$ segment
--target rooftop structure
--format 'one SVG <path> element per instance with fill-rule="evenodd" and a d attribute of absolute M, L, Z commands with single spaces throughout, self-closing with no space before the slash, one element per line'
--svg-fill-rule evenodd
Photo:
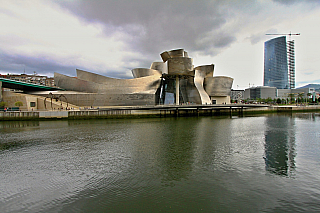
<path fill-rule="evenodd" d="M 54 76 L 55 82 L 57 86 L 66 90 L 79 92 L 73 93 L 63 92 L 70 103 L 80 106 L 105 106 L 110 105 L 129 106 L 133 105 L 184 104 L 194 103 L 195 104 L 230 103 L 230 96 L 233 79 L 225 76 L 213 76 L 214 68 L 213 64 L 194 67 L 192 58 L 188 57 L 188 53 L 182 49 L 175 49 L 177 50 L 166 51 L 160 54 L 163 62 L 153 62 L 149 68 L 136 68 L 132 70 L 133 79 L 119 79 L 111 78 L 77 69 L 77 78 L 67 76 L 57 73 Z"/>

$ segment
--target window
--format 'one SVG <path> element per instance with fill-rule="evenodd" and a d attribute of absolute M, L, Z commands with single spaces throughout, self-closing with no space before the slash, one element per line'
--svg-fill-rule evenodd
<path fill-rule="evenodd" d="M 36 106 L 36 102 L 30 102 L 30 107 L 35 107 Z"/>

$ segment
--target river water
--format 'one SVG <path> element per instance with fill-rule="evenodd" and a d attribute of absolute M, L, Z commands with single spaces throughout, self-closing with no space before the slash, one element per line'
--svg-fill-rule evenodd
<path fill-rule="evenodd" d="M 257 116 L 249 117 L 205 117 L 96 120 L 0 122 L 0 212 L 219 212 L 320 212 L 320 115 L 316 113 L 300 113 L 302 114 Z"/>

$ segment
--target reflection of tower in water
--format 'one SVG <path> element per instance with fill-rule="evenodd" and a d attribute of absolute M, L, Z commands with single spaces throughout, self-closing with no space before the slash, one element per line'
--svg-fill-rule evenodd
<path fill-rule="evenodd" d="M 295 148 L 295 140 L 294 121 L 291 117 L 285 116 L 274 116 L 270 117 L 267 117 L 265 122 L 266 126 L 265 139 L 265 158 L 266 170 L 279 175 L 290 176 L 295 168 L 295 161 L 294 159 L 296 155 Z"/>

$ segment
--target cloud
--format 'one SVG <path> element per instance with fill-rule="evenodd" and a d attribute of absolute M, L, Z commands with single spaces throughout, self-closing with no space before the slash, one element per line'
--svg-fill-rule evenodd
<path fill-rule="evenodd" d="M 218 53 L 210 50 L 217 48 L 229 47 L 236 39 L 234 32 L 238 26 L 225 24 L 232 19 L 236 19 L 235 14 L 230 8 L 236 9 L 236 7 L 245 8 L 245 4 L 240 4 L 235 1 L 214 1 L 200 0 L 196 1 L 188 0 L 179 0 L 175 1 L 167 0 L 157 1 L 153 0 L 149 1 L 144 1 L 140 0 L 136 1 L 118 0 L 120 1 L 59 1 L 62 7 L 66 8 L 77 16 L 85 20 L 89 23 L 99 23 L 105 26 L 104 33 L 109 36 L 110 29 L 126 34 L 130 39 L 126 42 L 130 48 L 145 54 L 152 54 L 153 57 L 163 51 L 178 48 L 184 48 L 189 51 L 202 51 L 214 55 Z"/>
<path fill-rule="evenodd" d="M 309 3 L 316 4 L 320 4 L 320 2 L 317 0 L 272 0 L 272 1 L 282 4 L 286 5 L 290 5 L 298 3 Z"/>
<path fill-rule="evenodd" d="M 258 0 L 245 1 L 231 0 L 142 0 L 107 0 L 103 1 L 71 0 L 54 1 L 50 0 L 31 0 L 27 1 L 3 1 L 0 6 L 0 71 L 21 70 L 26 67 L 39 73 L 57 71 L 67 74 L 75 73 L 75 67 L 113 77 L 127 77 L 131 76 L 130 70 L 137 67 L 149 67 L 153 61 L 161 61 L 159 54 L 164 51 L 179 48 L 183 48 L 189 52 L 190 57 L 198 56 L 207 58 L 210 62 L 227 50 L 241 43 L 257 44 L 268 39 L 264 34 L 272 32 L 289 32 L 294 24 L 320 4 L 316 1 L 296 1 L 292 4 L 286 1 Z"/>
<path fill-rule="evenodd" d="M 178 0 L 174 1 L 170 0 L 152 0 L 148 1 L 142 0 L 133 1 L 129 0 L 105 1 L 93 1 L 80 0 L 76 1 L 59 1 L 58 4 L 88 23 L 98 23 L 104 26 L 103 32 L 106 37 L 115 32 L 120 32 L 128 37 L 125 42 L 130 50 L 140 53 L 146 57 L 151 58 L 158 58 L 161 51 L 179 48 L 183 48 L 190 52 L 196 52 L 202 55 L 216 56 L 241 38 L 241 34 L 252 34 L 248 37 L 253 44 L 265 39 L 264 34 L 280 23 L 297 19 L 303 12 L 298 11 L 311 10 L 312 4 L 305 6 L 294 6 L 293 1 L 276 0 L 272 1 L 254 1 L 218 0 Z M 292 15 L 292 10 L 296 10 L 293 16 Z M 305 1 L 314 3 L 316 1 Z"/>
<path fill-rule="evenodd" d="M 123 41 L 126 36 L 120 32 L 114 32 L 111 36 L 107 37 L 103 35 L 102 30 L 103 26 L 100 24 L 87 24 L 82 22 L 77 18 L 67 13 L 54 4 L 44 1 L 34 0 L 30 2 L 21 2 L 17 5 L 14 1 L 9 1 L 2 5 L 2 13 L 0 13 L 0 46 L 1 60 L 12 63 L 13 67 L 20 63 L 28 67 L 37 68 L 37 64 L 42 64 L 46 63 L 48 67 L 43 66 L 43 73 L 47 69 L 52 70 L 56 67 L 75 67 L 84 68 L 102 73 L 113 72 L 124 72 L 123 67 L 125 66 L 124 57 L 132 60 L 137 54 L 127 50 Z"/>
<path fill-rule="evenodd" d="M 67 66 L 59 65 L 54 61 L 47 58 L 36 58 L 31 56 L 19 55 L 12 55 L 0 54 L 0 72 L 4 74 L 11 73 L 22 73 L 24 72 L 28 74 L 33 74 L 34 72 L 48 75 L 49 76 L 53 76 L 54 71 L 55 72 L 64 73 L 68 75 L 74 75 L 76 67 L 72 66 Z"/>
<path fill-rule="evenodd" d="M 300 0 L 272 0 L 275 2 L 287 5 L 291 5 L 299 1 Z"/>

